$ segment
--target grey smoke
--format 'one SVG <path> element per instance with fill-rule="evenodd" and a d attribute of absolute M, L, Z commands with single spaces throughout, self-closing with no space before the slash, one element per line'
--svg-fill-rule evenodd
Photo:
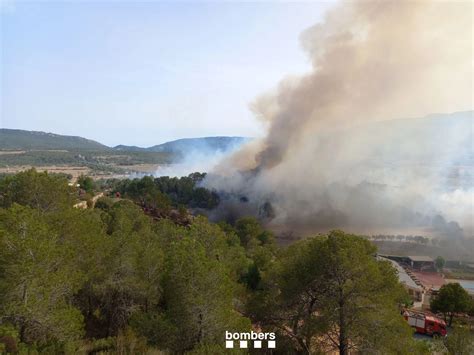
<path fill-rule="evenodd" d="M 472 236 L 473 112 L 472 2 L 388 1 L 343 2 L 328 13 L 323 23 L 311 27 L 302 34 L 301 41 L 312 62 L 313 70 L 305 76 L 283 80 L 275 90 L 257 99 L 251 106 L 257 116 L 268 125 L 268 133 L 263 140 L 248 145 L 217 166 L 206 181 L 207 186 L 226 192 L 218 213 L 247 214 L 259 215 L 262 204 L 270 201 L 276 214 L 267 224 L 277 231 L 296 230 L 301 236 L 333 228 L 343 228 L 356 232 L 371 233 L 424 231 L 442 236 Z M 451 112 L 462 111 L 454 114 L 423 117 L 434 112 Z M 247 197 L 243 203 L 240 196 Z"/>

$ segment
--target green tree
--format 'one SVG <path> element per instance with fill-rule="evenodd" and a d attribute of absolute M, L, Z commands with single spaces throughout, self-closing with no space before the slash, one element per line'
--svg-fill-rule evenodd
<path fill-rule="evenodd" d="M 338 350 L 340 354 L 356 351 L 368 353 L 410 352 L 416 347 L 411 338 L 411 331 L 398 312 L 398 301 L 403 298 L 404 290 L 398 282 L 395 270 L 387 263 L 374 259 L 375 247 L 363 238 L 335 231 L 326 236 L 322 236 L 295 243 L 286 250 L 270 275 L 264 280 L 265 290 L 259 292 L 249 305 L 249 310 L 255 320 L 278 332 L 292 347 L 294 351 L 305 353 Z"/>
<path fill-rule="evenodd" d="M 96 336 L 114 336 L 127 325 L 134 314 L 138 312 L 145 312 L 155 307 L 160 301 L 162 290 L 161 279 L 163 275 L 164 256 L 160 241 L 154 233 L 151 219 L 143 213 L 139 207 L 127 200 L 123 200 L 114 204 L 109 212 L 107 232 L 107 250 L 102 259 L 104 265 L 90 289 L 82 295 L 83 304 L 93 303 L 87 306 L 91 310 L 87 312 L 92 329 L 98 329 Z"/>
<path fill-rule="evenodd" d="M 8 208 L 16 203 L 34 208 L 45 212 L 52 211 L 57 211 L 67 207 L 72 206 L 74 199 L 74 192 L 72 188 L 68 186 L 68 181 L 64 176 L 60 175 L 49 174 L 46 172 L 37 172 L 34 168 L 12 176 L 8 176 L 0 180 L 0 207 Z"/>
<path fill-rule="evenodd" d="M 27 343 L 40 342 L 46 342 L 51 339 L 55 339 L 59 341 L 68 341 L 80 338 L 82 334 L 83 318 L 79 310 L 72 305 L 72 298 L 84 282 L 84 275 L 76 267 L 73 248 L 63 242 L 62 237 L 51 225 L 44 215 L 40 211 L 17 205 L 7 210 L 0 209 L 0 298 L 0 319 L 5 320 L 18 327 L 20 340 Z"/>
<path fill-rule="evenodd" d="M 463 327 L 459 326 L 454 328 L 452 332 L 450 332 L 449 336 L 444 339 L 444 344 L 447 350 L 449 355 L 470 355 L 474 353 L 474 334 L 470 331 L 468 327 Z"/>
<path fill-rule="evenodd" d="M 248 287 L 252 290 L 256 290 L 259 286 L 261 281 L 261 273 L 256 264 L 252 263 L 249 267 L 247 272 L 245 276 L 244 275 L 243 280 Z"/>
<path fill-rule="evenodd" d="M 146 176 L 141 179 L 124 180 L 114 185 L 114 189 L 146 207 L 148 203 L 158 199 L 160 203 L 157 208 L 163 209 L 166 208 L 166 204 L 175 206 L 184 205 L 188 207 L 211 209 L 217 206 L 219 202 L 219 197 L 217 193 L 197 185 L 204 179 L 206 174 L 194 173 L 186 177 L 177 178 L 175 177 L 171 178 L 167 176 L 156 178 L 150 176 Z"/>
<path fill-rule="evenodd" d="M 171 207 L 171 199 L 159 189 L 152 176 L 146 176 L 141 179 L 125 180 L 119 185 L 118 190 L 125 196 L 136 202 L 143 207 L 157 213 L 168 213 Z"/>
<path fill-rule="evenodd" d="M 443 257 L 439 256 L 435 259 L 435 264 L 437 269 L 440 271 L 442 271 L 445 265 L 445 259 Z"/>
<path fill-rule="evenodd" d="M 91 177 L 83 175 L 80 175 L 78 178 L 77 182 L 81 188 L 90 194 L 93 194 L 95 190 L 95 183 L 93 179 Z"/>
<path fill-rule="evenodd" d="M 446 321 L 451 327 L 454 316 L 459 313 L 468 312 L 472 306 L 472 300 L 466 290 L 458 283 L 448 283 L 441 287 L 437 296 L 431 300 L 431 310 L 434 312 L 442 312 Z"/>
<path fill-rule="evenodd" d="M 113 199 L 112 199 L 109 197 L 104 196 L 104 197 L 99 198 L 95 204 L 94 208 L 109 212 L 112 207 L 114 203 Z"/>
<path fill-rule="evenodd" d="M 199 345 L 206 344 L 218 344 L 223 342 L 225 330 L 234 331 L 248 331 L 250 327 L 250 322 L 235 311 L 233 307 L 233 300 L 234 284 L 227 274 L 225 266 L 217 260 L 208 256 L 204 247 L 196 240 L 189 238 L 184 238 L 173 243 L 167 258 L 164 285 L 165 318 L 167 331 L 172 334 L 166 346 L 172 350 L 180 352 L 192 349 Z"/>
<path fill-rule="evenodd" d="M 234 227 L 224 223 L 219 224 L 224 231 L 230 235 L 236 235 L 241 245 L 245 248 L 247 257 L 251 259 L 252 263 L 249 263 L 247 271 L 242 280 L 250 290 L 255 290 L 259 288 L 262 277 L 267 271 L 271 269 L 272 264 L 275 259 L 277 249 L 273 234 L 263 228 L 256 218 L 252 217 L 244 217 L 237 220 Z"/>
<path fill-rule="evenodd" d="M 233 235 L 228 235 L 221 230 L 217 225 L 210 223 L 206 218 L 201 216 L 194 219 L 193 223 L 188 228 L 184 229 L 186 235 L 200 243 L 206 252 L 206 256 L 219 262 L 225 266 L 229 275 L 233 281 L 239 280 L 246 272 L 248 267 L 251 262 L 245 255 L 245 249 L 238 244 L 234 244 Z"/>
<path fill-rule="evenodd" d="M 246 247 L 252 240 L 258 238 L 259 234 L 265 233 L 259 222 L 255 218 L 251 217 L 245 217 L 236 221 L 235 226 L 236 233 L 240 240 L 242 246 Z"/>

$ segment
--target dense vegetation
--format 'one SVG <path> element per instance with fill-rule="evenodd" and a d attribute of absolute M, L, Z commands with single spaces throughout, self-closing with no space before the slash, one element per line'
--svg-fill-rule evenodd
<path fill-rule="evenodd" d="M 71 208 L 78 192 L 63 177 L 31 170 L 0 180 L 0 344 L 4 351 L 29 353 L 94 353 L 98 352 L 140 354 L 154 349 L 176 353 L 222 354 L 225 350 L 225 331 L 237 332 L 255 330 L 276 332 L 278 353 L 316 353 L 335 350 L 343 354 L 350 352 L 382 354 L 427 353 L 427 346 L 412 339 L 411 330 L 401 317 L 398 306 L 406 296 L 391 265 L 374 259 L 375 248 L 367 239 L 337 231 L 298 242 L 285 249 L 277 246 L 272 235 L 253 218 L 242 218 L 233 225 L 224 223 L 212 224 L 203 217 L 195 217 L 188 226 L 178 225 L 168 218 L 150 218 L 138 204 L 126 199 L 112 199 L 85 210 Z M 201 174 L 181 180 L 145 178 L 124 182 L 124 195 L 136 200 L 143 192 L 151 202 L 158 192 L 166 196 L 175 193 L 175 202 L 195 201 L 185 186 L 201 179 Z"/>
<path fill-rule="evenodd" d="M 219 197 L 217 193 L 200 186 L 199 185 L 206 175 L 205 173 L 193 173 L 186 177 L 179 178 L 166 176 L 155 178 L 151 176 L 146 176 L 140 179 L 109 180 L 106 184 L 113 192 L 117 192 L 123 196 L 135 201 L 149 210 L 162 211 L 167 211 L 172 207 L 185 206 L 191 208 L 198 208 L 211 209 L 216 207 L 219 202 Z"/>
<path fill-rule="evenodd" d="M 473 301 L 466 290 L 458 283 L 449 283 L 442 286 L 437 297 L 431 300 L 431 311 L 443 313 L 445 320 L 450 327 L 453 323 L 453 319 L 456 314 L 469 312 L 474 313 L 474 306 Z"/>
<path fill-rule="evenodd" d="M 11 129 L 0 129 L 0 150 L 28 150 L 32 149 L 37 150 L 65 150 L 69 149 L 80 150 L 104 150 L 109 148 L 95 141 L 76 136 L 67 136 L 44 132 L 36 131 L 31 131 Z"/>

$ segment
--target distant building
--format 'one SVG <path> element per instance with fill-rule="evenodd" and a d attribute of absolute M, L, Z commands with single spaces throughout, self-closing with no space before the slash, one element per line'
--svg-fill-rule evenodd
<path fill-rule="evenodd" d="M 388 260 L 397 271 L 399 282 L 403 285 L 414 302 L 419 302 L 423 303 L 425 293 L 423 287 L 415 282 L 414 280 L 398 262 L 385 257 L 378 256 L 378 260 Z"/>
<path fill-rule="evenodd" d="M 435 262 L 431 257 L 427 256 L 407 256 L 408 262 L 411 267 L 412 268 L 416 270 L 436 270 L 435 263 Z"/>
<path fill-rule="evenodd" d="M 397 262 L 402 265 L 410 267 L 412 269 L 417 270 L 436 271 L 435 262 L 432 257 L 426 256 L 404 256 L 388 255 L 384 255 L 380 254 L 380 256 Z"/>

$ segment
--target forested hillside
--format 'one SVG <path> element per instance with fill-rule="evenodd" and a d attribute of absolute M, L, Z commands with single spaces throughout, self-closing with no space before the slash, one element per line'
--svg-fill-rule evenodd
<path fill-rule="evenodd" d="M 163 152 L 172 152 L 184 154 L 194 151 L 203 152 L 211 152 L 226 151 L 239 146 L 248 140 L 248 138 L 242 137 L 229 137 L 221 136 L 219 137 L 186 138 L 164 143 L 147 148 L 148 151 Z"/>
<path fill-rule="evenodd" d="M 149 147 L 142 147 L 122 145 L 118 145 L 114 147 L 109 147 L 96 141 L 77 136 L 70 136 L 38 131 L 32 131 L 0 128 L 0 150 L 41 150 L 45 151 L 54 150 L 77 151 L 105 151 L 150 152 L 173 153 L 185 154 L 194 151 L 206 153 L 211 152 L 226 151 L 230 149 L 235 148 L 244 143 L 249 138 L 241 137 L 231 137 L 223 136 L 180 139 L 159 144 Z"/>
<path fill-rule="evenodd" d="M 200 152 L 204 153 L 209 152 L 216 153 L 214 152 L 225 151 L 237 147 L 249 140 L 249 138 L 241 137 L 235 137 L 220 136 L 216 137 L 188 138 L 175 140 L 156 145 L 146 148 L 142 148 L 134 146 L 119 145 L 113 148 L 114 150 L 129 151 L 143 151 L 162 152 L 186 154 L 192 152 Z"/>
<path fill-rule="evenodd" d="M 95 208 L 77 209 L 72 207 L 82 190 L 70 186 L 64 177 L 31 170 L 0 179 L 0 347 L 0 351 L 49 354 L 72 353 L 88 354 L 97 353 L 144 354 L 151 351 L 163 351 L 171 353 L 220 354 L 225 352 L 225 331 L 235 332 L 254 331 L 276 332 L 277 353 L 316 353 L 329 351 L 389 354 L 394 353 L 429 353 L 428 345 L 413 339 L 411 330 L 402 318 L 398 307 L 406 301 L 407 296 L 390 264 L 374 259 L 375 247 L 364 238 L 336 231 L 295 243 L 285 250 L 276 245 L 272 234 L 252 218 L 242 218 L 233 225 L 210 223 L 206 218 L 189 216 L 190 224 L 177 224 L 170 214 L 148 214 L 147 209 L 181 206 L 180 213 L 187 214 L 186 209 L 207 195 L 193 184 L 201 175 L 190 176 L 188 180 L 139 179 L 116 185 L 121 192 L 97 201 Z M 80 181 L 84 189 L 99 189 L 84 178 Z"/>
<path fill-rule="evenodd" d="M 92 140 L 76 136 L 69 136 L 37 131 L 31 131 L 11 129 L 0 129 L 0 150 L 31 150 L 29 149 L 42 150 L 105 150 L 109 149 L 107 146 Z"/>

